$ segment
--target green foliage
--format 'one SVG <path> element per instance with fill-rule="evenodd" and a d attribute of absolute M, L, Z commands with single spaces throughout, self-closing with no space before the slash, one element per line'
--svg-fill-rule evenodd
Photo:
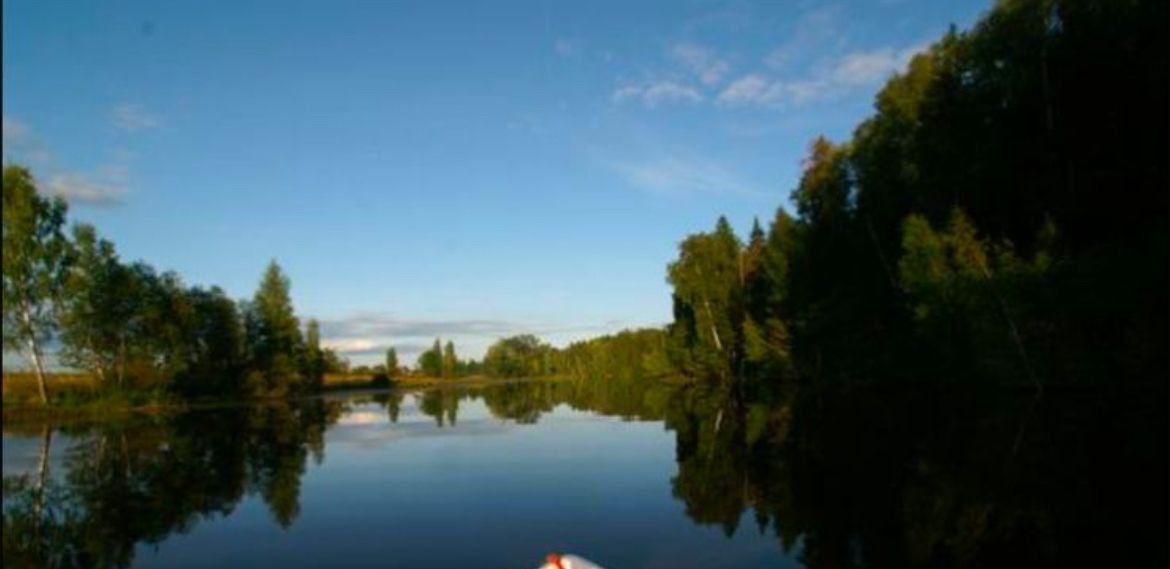
<path fill-rule="evenodd" d="M 421 396 L 416 396 L 419 410 L 424 414 L 433 417 L 438 427 L 449 426 L 453 427 L 457 424 L 459 401 L 461 392 L 446 388 L 438 388 L 425 390 Z"/>
<path fill-rule="evenodd" d="M 811 225 L 828 229 L 838 223 L 842 222 L 848 211 L 850 188 L 847 173 L 848 148 L 833 144 L 823 137 L 817 137 L 809 147 L 809 155 L 804 164 L 804 169 L 799 186 L 793 197 L 802 218 L 808 221 Z"/>
<path fill-rule="evenodd" d="M 797 239 L 793 220 L 782 210 L 778 210 L 769 232 L 765 233 L 757 221 L 753 225 L 748 245 L 741 247 L 725 218 L 720 218 L 714 233 L 693 235 L 681 243 L 679 258 L 668 267 L 668 282 L 674 286 L 674 322 L 668 327 L 669 341 L 667 352 L 677 368 L 688 375 L 742 384 L 756 382 L 771 384 L 791 374 L 788 290 L 791 264 Z"/>
<path fill-rule="evenodd" d="M 691 374 L 728 381 L 738 371 L 743 355 L 744 286 L 746 277 L 740 255 L 742 246 L 725 218 L 720 217 L 714 232 L 689 236 L 679 245 L 679 258 L 668 267 L 668 282 L 674 287 L 675 319 L 669 330 L 675 361 L 680 368 Z"/>
<path fill-rule="evenodd" d="M 294 312 L 289 291 L 290 282 L 274 259 L 266 269 L 258 289 L 245 311 L 245 325 L 247 350 L 253 371 L 248 383 L 254 393 L 262 395 L 281 395 L 302 390 L 310 387 L 302 368 L 305 349 L 298 320 Z"/>
<path fill-rule="evenodd" d="M 187 287 L 175 272 L 158 273 L 146 263 L 123 264 L 111 242 L 101 238 L 91 225 L 75 225 L 71 241 L 64 236 L 65 203 L 39 197 L 28 171 L 18 166 L 4 167 L 4 248 L 5 347 L 24 350 L 38 372 L 43 371 L 43 344 L 58 331 L 61 363 L 92 373 L 105 390 L 149 390 L 166 387 L 186 397 L 229 397 L 246 393 L 272 396 L 319 387 L 325 369 L 342 365 L 336 354 L 321 349 L 317 322 L 309 322 L 307 344 L 302 338 L 288 293 L 289 281 L 272 262 L 254 299 L 241 310 L 218 288 Z M 48 399 L 41 380 L 43 401 Z"/>
<path fill-rule="evenodd" d="M 558 371 L 582 381 L 613 383 L 632 382 L 636 383 L 666 377 L 674 374 L 675 370 L 667 355 L 667 335 L 663 329 L 643 329 L 639 330 L 627 330 L 614 334 L 573 343 L 564 349 L 556 351 L 552 366 Z"/>
<path fill-rule="evenodd" d="M 1044 286 L 1053 261 L 1047 248 L 1038 250 L 1031 261 L 1021 259 L 1010 243 L 991 244 L 979 239 L 968 217 L 955 207 L 945 231 L 935 232 L 923 216 L 913 215 L 906 220 L 903 241 L 904 252 L 899 265 L 900 281 L 905 289 L 922 337 L 922 346 L 935 349 L 945 365 L 969 370 L 978 369 L 984 376 L 1009 381 L 1012 377 L 1033 376 L 1032 361 L 1025 345 L 1029 339 L 1021 331 L 1021 323 L 1036 330 L 1045 325 L 1019 309 L 1027 308 L 1029 291 Z M 1037 243 L 1051 243 L 1057 233 L 1050 221 L 1041 230 Z"/>
<path fill-rule="evenodd" d="M 758 227 L 738 258 L 721 231 L 687 237 L 667 273 L 674 290 L 670 353 L 680 369 L 692 376 L 769 380 L 794 373 L 821 381 L 870 382 L 890 373 L 954 376 L 953 371 L 1004 378 L 1012 375 L 1077 383 L 1087 370 L 1122 366 L 1146 383 L 1166 368 L 1153 346 L 1164 342 L 1167 327 L 1151 315 L 1166 304 L 1167 270 L 1161 259 L 1167 254 L 1167 135 L 1166 4 L 1150 1 L 1004 0 L 968 32 L 950 31 L 887 83 L 875 99 L 875 114 L 858 126 L 851 140 L 835 144 L 821 137 L 812 142 L 794 198 L 798 219 L 779 214 L 761 246 Z M 1106 328 L 1128 331 L 1092 342 L 1096 331 Z"/>
<path fill-rule="evenodd" d="M 31 174 L 22 167 L 5 165 L 3 171 L 3 343 L 5 348 L 19 350 L 31 361 L 38 379 L 39 392 L 43 402 L 49 401 L 44 379 L 43 347 L 58 327 L 57 310 L 67 277 L 70 249 L 63 230 L 67 205 L 59 198 L 47 199 L 39 196 Z"/>
<path fill-rule="evenodd" d="M 442 353 L 440 340 L 436 337 L 432 348 L 420 354 L 417 360 L 417 368 L 425 375 L 431 377 L 441 377 L 442 373 Z"/>
<path fill-rule="evenodd" d="M 452 378 L 457 376 L 460 370 L 460 363 L 456 355 L 453 342 L 449 340 L 445 345 L 442 353 L 441 364 L 441 376 L 447 378 Z"/>
<path fill-rule="evenodd" d="M 66 365 L 91 371 L 102 384 L 122 384 L 123 377 L 125 348 L 132 327 L 127 325 L 138 312 L 140 295 L 128 294 L 137 283 L 133 283 L 134 273 L 120 263 L 112 243 L 98 237 L 94 228 L 89 225 L 74 226 L 74 257 L 66 281 L 60 320 L 62 347 L 59 357 Z"/>
<path fill-rule="evenodd" d="M 487 350 L 483 363 L 484 370 L 488 375 L 506 378 L 539 377 L 553 374 L 556 370 L 553 361 L 553 348 L 532 335 L 519 335 L 495 341 Z"/>
<path fill-rule="evenodd" d="M 3 476 L 3 549 L 5 566 L 48 568 L 93 567 L 132 567 L 143 543 L 160 543 L 173 534 L 187 533 L 199 523 L 231 513 L 245 497 L 253 497 L 266 508 L 275 524 L 288 529 L 299 515 L 301 481 L 310 457 L 321 462 L 325 430 L 339 417 L 341 403 L 318 400 L 270 403 L 216 409 L 214 420 L 208 421 L 206 412 L 177 414 L 173 416 L 98 422 L 68 434 L 84 442 L 71 446 L 63 459 L 49 461 L 55 442 L 51 428 L 44 426 L 39 453 L 42 465 L 34 473 Z"/>
<path fill-rule="evenodd" d="M 336 351 L 330 348 L 324 348 L 322 351 L 322 364 L 324 373 L 343 374 L 348 373 L 350 368 L 350 364 L 348 360 L 338 355 Z"/>
<path fill-rule="evenodd" d="M 387 374 L 392 378 L 396 376 L 399 372 L 399 365 L 397 353 L 395 347 L 389 347 L 386 352 L 385 359 L 385 365 Z"/>
<path fill-rule="evenodd" d="M 187 294 L 193 306 L 192 329 L 185 342 L 189 350 L 182 374 L 175 377 L 174 381 L 179 391 L 213 397 L 240 394 L 242 389 L 240 376 L 246 364 L 244 357 L 244 332 L 236 304 L 218 286 L 207 290 L 192 287 Z"/>
<path fill-rule="evenodd" d="M 315 319 L 311 319 L 306 323 L 304 362 L 304 375 L 308 381 L 310 389 L 319 390 L 323 385 L 325 369 L 324 354 L 320 340 L 320 323 Z"/>

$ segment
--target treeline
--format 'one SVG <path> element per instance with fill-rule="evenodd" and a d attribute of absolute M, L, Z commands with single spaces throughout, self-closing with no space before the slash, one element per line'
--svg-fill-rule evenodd
<path fill-rule="evenodd" d="M 667 347 L 671 363 L 698 381 L 675 394 L 665 422 L 677 432 L 678 475 L 671 483 L 693 519 L 734 532 L 750 507 L 761 530 L 768 527 L 809 566 L 1006 566 L 1027 558 L 1032 566 L 1102 565 L 1124 550 L 1129 557 L 1165 566 L 1167 446 L 1167 249 L 1168 62 L 1167 3 L 1153 0 L 1001 0 L 969 32 L 950 31 L 878 92 L 874 113 L 843 142 L 813 141 L 793 198 L 794 212 L 779 209 L 766 230 L 757 223 L 744 242 L 721 217 L 712 231 L 686 237 L 668 271 L 674 310 Z"/>
<path fill-rule="evenodd" d="M 1000 2 L 969 31 L 951 30 L 884 86 L 875 99 L 875 112 L 845 141 L 813 140 L 789 211 L 781 206 L 765 229 L 757 221 L 744 241 L 721 216 L 712 231 L 685 237 L 667 272 L 673 298 L 673 318 L 663 342 L 638 343 L 633 335 L 603 338 L 558 351 L 529 336 L 500 341 L 490 350 L 484 367 L 494 375 L 578 374 L 610 377 L 649 370 L 649 376 L 672 371 L 740 388 L 768 390 L 800 379 L 827 385 L 882 381 L 973 381 L 1042 394 L 1045 388 L 1115 382 L 1136 397 L 1164 392 L 1167 297 L 1167 74 L 1165 4 L 1153 1 L 1011 0 Z"/>
<path fill-rule="evenodd" d="M 473 359 L 458 359 L 453 341 L 449 340 L 443 345 L 440 338 L 436 338 L 431 349 L 427 350 L 420 354 L 417 360 L 417 369 L 426 376 L 441 378 L 455 378 L 478 374 L 482 371 L 481 363 Z"/>
<path fill-rule="evenodd" d="M 90 372 L 104 389 L 117 389 L 159 386 L 183 396 L 280 396 L 319 389 L 324 373 L 343 365 L 337 354 L 321 347 L 319 324 L 312 319 L 302 328 L 289 296 L 290 281 L 274 260 L 269 264 L 252 299 L 236 302 L 220 288 L 187 287 L 175 272 L 159 272 L 144 262 L 125 263 L 111 242 L 100 237 L 94 227 L 80 222 L 67 231 L 65 201 L 39 195 L 29 170 L 12 164 L 3 170 L 3 336 L 5 349 L 20 350 L 34 370 L 42 403 L 50 401 L 46 381 L 46 345 L 52 341 L 59 343 L 57 355 L 62 365 Z"/>
<path fill-rule="evenodd" d="M 533 335 L 527 334 L 500 339 L 489 347 L 483 361 L 482 367 L 486 375 L 503 378 L 562 376 L 583 379 L 634 380 L 657 378 L 677 373 L 666 355 L 666 336 L 662 329 L 641 329 L 624 331 L 583 341 L 575 342 L 564 348 L 556 348 Z"/>
<path fill-rule="evenodd" d="M 885 85 L 875 99 L 876 112 L 846 142 L 813 141 L 794 195 L 795 217 L 781 207 L 765 232 L 757 223 L 744 243 L 721 217 L 713 231 L 686 237 L 668 271 L 675 305 L 668 348 L 673 363 L 689 375 L 746 385 L 770 384 L 795 375 L 830 383 L 920 378 L 971 379 L 1041 392 L 1045 386 L 1111 382 L 1138 391 L 1165 388 L 1167 325 L 1167 59 L 1165 2 L 1143 1 L 1001 1 L 968 32 L 951 31 Z"/>

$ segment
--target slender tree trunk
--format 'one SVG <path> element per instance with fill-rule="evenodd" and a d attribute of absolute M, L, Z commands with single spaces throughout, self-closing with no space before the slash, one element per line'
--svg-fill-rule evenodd
<path fill-rule="evenodd" d="M 718 436 L 722 422 L 723 410 L 721 407 L 717 414 L 713 432 L 712 441 L 707 459 L 708 461 L 708 467 L 718 445 Z"/>
<path fill-rule="evenodd" d="M 1035 399 L 1038 400 L 1043 397 L 1044 385 L 1033 369 L 1021 335 L 1004 299 L 999 295 L 990 271 L 984 263 L 980 263 L 980 267 L 990 290 L 1000 309 L 1001 314 L 1007 323 L 1011 337 L 1027 373 L 1035 387 Z"/>
<path fill-rule="evenodd" d="M 42 403 L 47 405 L 49 401 L 48 396 L 44 368 L 39 345 L 37 341 L 35 332 L 29 307 L 26 304 L 21 307 L 21 315 L 25 325 L 27 335 L 26 342 L 30 358 L 32 361 L 37 382 L 39 394 Z"/>
<path fill-rule="evenodd" d="M 120 338 L 118 361 L 117 381 L 119 389 L 120 388 L 124 387 L 125 365 L 125 337 L 123 334 Z"/>
<path fill-rule="evenodd" d="M 49 456 L 52 438 L 52 428 L 46 424 L 42 429 L 42 442 L 39 450 L 38 471 L 38 477 L 34 507 L 34 517 L 36 521 L 36 542 L 38 550 L 42 546 L 41 529 L 44 525 L 43 520 L 46 488 L 49 474 Z"/>
<path fill-rule="evenodd" d="M 721 352 L 723 350 L 721 341 L 717 331 L 714 318 L 707 295 L 703 295 L 703 303 L 710 322 L 710 328 L 716 348 Z M 700 281 L 704 280 L 704 276 L 701 268 L 695 268 Z"/>
<path fill-rule="evenodd" d="M 38 344 L 35 340 L 30 339 L 28 343 L 31 358 L 33 362 L 35 375 L 36 376 L 39 395 L 42 403 L 47 405 L 49 402 L 44 367 Z"/>
<path fill-rule="evenodd" d="M 879 243 L 876 233 L 868 217 L 865 221 L 869 236 L 874 246 L 881 264 L 894 291 L 901 291 L 901 287 L 896 278 Z"/>
<path fill-rule="evenodd" d="M 717 349 L 722 353 L 723 347 L 716 326 L 712 310 L 711 310 L 709 301 L 704 296 L 704 306 L 710 321 L 710 328 L 713 339 Z"/>
<path fill-rule="evenodd" d="M 96 347 L 91 334 L 87 338 L 87 343 L 91 358 L 91 366 L 98 380 L 98 385 L 104 387 L 106 383 L 106 376 L 102 358 Z"/>

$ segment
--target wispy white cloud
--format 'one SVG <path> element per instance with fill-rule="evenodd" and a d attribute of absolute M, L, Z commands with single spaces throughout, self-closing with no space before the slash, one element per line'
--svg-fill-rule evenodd
<path fill-rule="evenodd" d="M 759 105 L 768 105 L 780 102 L 784 96 L 784 86 L 778 81 L 771 81 L 758 74 L 749 74 L 736 80 L 726 87 L 716 98 L 716 104 L 722 106 Z"/>
<path fill-rule="evenodd" d="M 831 82 L 845 86 L 866 85 L 876 83 L 905 68 L 914 55 L 923 51 L 929 46 L 925 44 L 919 44 L 896 50 L 889 47 L 868 51 L 855 52 L 847 54 L 837 62 L 830 75 Z"/>
<path fill-rule="evenodd" d="M 136 156 L 134 152 L 124 147 L 114 148 L 105 162 L 95 169 L 87 172 L 79 172 L 69 168 L 64 168 L 57 164 L 52 155 L 39 141 L 29 126 L 13 117 L 3 116 L 3 127 L 4 161 L 13 160 L 33 167 L 42 183 L 38 184 L 40 192 L 46 195 L 61 197 L 72 204 L 82 204 L 103 207 L 119 205 L 129 193 L 130 165 Z"/>
<path fill-rule="evenodd" d="M 372 338 L 359 338 L 327 338 L 322 340 L 322 345 L 343 354 L 369 354 L 382 353 L 389 347 L 388 344 Z"/>
<path fill-rule="evenodd" d="M 120 204 L 128 191 L 126 184 L 129 170 L 123 165 L 109 165 L 91 174 L 60 172 L 51 175 L 45 187 L 46 193 L 64 198 L 67 202 L 101 206 L 111 206 Z"/>
<path fill-rule="evenodd" d="M 653 72 L 649 80 L 622 83 L 610 96 L 612 103 L 640 103 L 643 107 L 652 108 L 669 103 L 698 104 L 708 102 L 723 108 L 761 108 L 782 109 L 809 103 L 832 100 L 881 81 L 904 68 L 913 56 L 927 47 L 923 44 L 906 47 L 883 46 L 865 50 L 846 50 L 849 40 L 843 25 L 843 8 L 836 4 L 827 4 L 805 10 L 787 32 L 788 39 L 750 67 L 732 76 L 732 61 L 743 61 L 737 54 L 692 42 L 675 43 L 667 51 L 669 65 Z"/>
<path fill-rule="evenodd" d="M 160 117 L 147 111 L 139 105 L 129 104 L 119 104 L 112 109 L 110 117 L 114 126 L 125 131 L 134 132 L 162 127 L 163 123 Z"/>
<path fill-rule="evenodd" d="M 713 194 L 758 195 L 759 191 L 732 171 L 717 162 L 700 157 L 678 154 L 667 154 L 645 160 L 614 162 L 608 164 L 611 170 L 623 177 L 628 183 L 636 188 L 654 193 L 682 195 L 691 194 Z"/>
<path fill-rule="evenodd" d="M 71 203 L 83 203 L 92 205 L 107 206 L 120 204 L 126 192 L 125 187 L 102 182 L 81 174 L 65 173 L 52 175 L 46 186 L 49 194 L 61 197 Z"/>
<path fill-rule="evenodd" d="M 380 313 L 361 313 L 346 318 L 321 321 L 322 336 L 341 340 L 366 339 L 376 337 L 427 337 L 445 335 L 485 334 L 483 335 L 510 334 L 524 327 L 519 324 L 507 321 L 486 319 L 446 320 L 438 320 L 402 318 Z"/>
<path fill-rule="evenodd" d="M 692 43 L 682 43 L 674 46 L 670 51 L 670 56 L 677 62 L 682 65 L 705 85 L 713 85 L 718 84 L 730 69 L 729 63 L 724 59 L 718 56 L 712 49 Z"/>
<path fill-rule="evenodd" d="M 642 84 L 632 84 L 621 87 L 613 92 L 610 99 L 615 103 L 638 102 L 647 108 L 655 108 L 660 104 L 669 102 L 696 103 L 703 101 L 704 97 L 698 90 L 693 87 L 668 80 L 663 80 Z"/>
<path fill-rule="evenodd" d="M 821 66 L 814 72 L 804 77 L 788 80 L 757 74 L 748 74 L 732 82 L 715 98 L 718 105 L 731 107 L 738 106 L 778 107 L 784 105 L 795 105 L 835 98 L 858 88 L 875 84 L 904 69 L 914 55 L 926 49 L 926 43 L 899 49 L 884 47 L 872 50 L 850 52 Z"/>
<path fill-rule="evenodd" d="M 368 312 L 337 319 L 321 319 L 322 345 L 336 350 L 343 355 L 362 359 L 379 357 L 391 346 L 395 347 L 402 362 L 413 362 L 415 357 L 430 348 L 433 338 L 453 339 L 461 356 L 472 354 L 498 338 L 529 333 L 544 337 L 554 335 L 613 330 L 615 323 L 607 322 L 602 325 L 552 325 L 545 323 L 530 323 L 489 319 L 461 319 L 445 320 L 401 317 L 377 312 Z"/>

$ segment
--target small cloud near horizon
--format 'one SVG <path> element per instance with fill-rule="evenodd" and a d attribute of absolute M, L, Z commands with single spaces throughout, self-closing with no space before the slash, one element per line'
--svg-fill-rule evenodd
<path fill-rule="evenodd" d="M 431 347 L 431 342 L 435 337 L 454 340 L 460 357 L 474 355 L 497 339 L 520 334 L 533 334 L 549 342 L 548 336 L 584 333 L 615 332 L 623 323 L 611 320 L 599 325 L 566 325 L 527 323 L 488 319 L 434 320 L 415 318 L 402 318 L 382 313 L 358 313 L 344 318 L 320 320 L 322 345 L 335 350 L 340 354 L 355 357 L 363 362 L 379 360 L 389 346 L 395 347 L 402 362 L 410 365 L 419 354 Z"/>

